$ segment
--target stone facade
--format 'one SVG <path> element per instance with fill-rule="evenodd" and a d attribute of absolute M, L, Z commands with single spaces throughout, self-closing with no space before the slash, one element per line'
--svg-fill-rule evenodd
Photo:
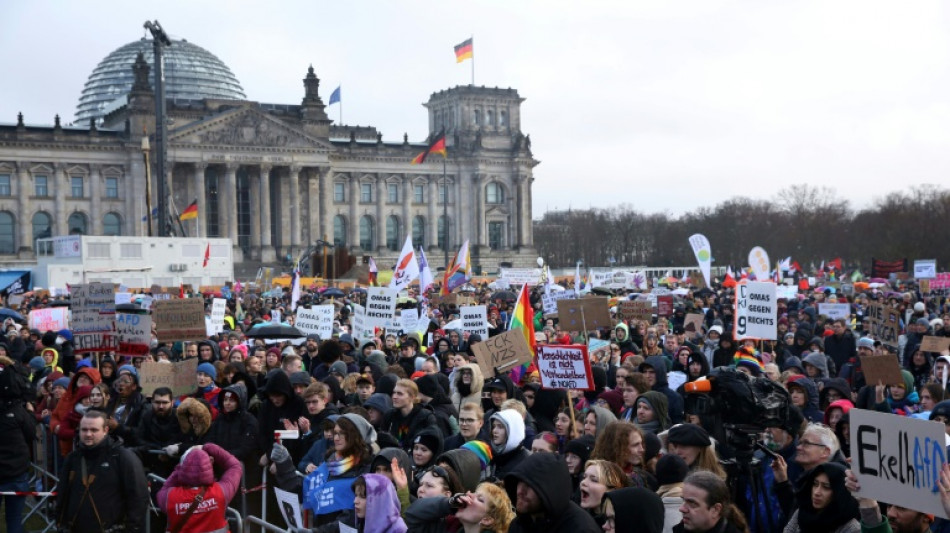
<path fill-rule="evenodd" d="M 503 263 L 527 266 L 535 261 L 531 213 L 531 187 L 536 160 L 531 155 L 530 139 L 521 133 L 520 98 L 516 90 L 466 86 L 433 93 L 428 102 L 430 138 L 444 129 L 448 147 L 447 161 L 436 155 L 420 165 L 409 164 L 427 143 L 385 142 L 373 127 L 332 126 L 319 93 L 319 80 L 311 67 L 304 80 L 304 97 L 300 105 L 281 105 L 235 100 L 168 100 L 168 188 L 178 211 L 197 199 L 198 219 L 181 223 L 187 236 L 232 238 L 235 261 L 274 263 L 299 256 L 320 238 L 347 247 L 352 255 L 373 255 L 382 269 L 393 264 L 408 233 L 426 249 L 432 267 L 442 267 L 443 195 L 448 195 L 449 256 L 468 238 L 472 244 L 472 262 L 489 272 Z M 146 171 L 141 144 L 143 133 L 154 135 L 154 95 L 147 83 L 148 67 L 141 58 L 133 65 L 137 77 L 126 104 L 86 127 L 40 127 L 26 126 L 20 116 L 16 126 L 0 126 L 0 264 L 33 262 L 35 238 L 73 233 L 96 235 L 146 235 Z"/>

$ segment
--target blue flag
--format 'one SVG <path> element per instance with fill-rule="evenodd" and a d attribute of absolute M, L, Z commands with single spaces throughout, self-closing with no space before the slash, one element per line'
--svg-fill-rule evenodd
<path fill-rule="evenodd" d="M 152 209 L 152 215 L 153 217 L 157 217 L 158 213 L 158 208 L 156 207 Z M 147 215 L 142 217 L 142 222 L 146 222 L 148 220 L 148 216 Z"/>
<path fill-rule="evenodd" d="M 339 86 L 331 93 L 328 105 L 333 105 L 331 104 L 337 103 L 341 101 L 341 86 Z"/>
<path fill-rule="evenodd" d="M 355 496 L 351 488 L 353 482 L 355 478 L 349 477 L 330 479 L 328 464 L 324 462 L 303 480 L 303 508 L 312 510 L 315 515 L 320 515 L 353 508 Z"/>

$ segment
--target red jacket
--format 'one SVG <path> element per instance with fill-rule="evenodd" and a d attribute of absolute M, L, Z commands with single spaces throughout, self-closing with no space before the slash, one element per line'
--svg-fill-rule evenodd
<path fill-rule="evenodd" d="M 242 465 L 234 456 L 215 444 L 204 444 L 200 450 L 191 450 L 167 480 L 157 496 L 159 507 L 165 511 L 168 517 L 168 530 L 181 521 L 202 487 L 207 487 L 203 500 L 197 507 L 184 526 L 180 529 L 180 533 L 206 533 L 227 530 L 228 525 L 225 517 L 226 508 L 239 489 L 242 472 Z M 215 481 L 212 460 L 219 466 L 223 465 L 224 471 L 219 480 Z"/>

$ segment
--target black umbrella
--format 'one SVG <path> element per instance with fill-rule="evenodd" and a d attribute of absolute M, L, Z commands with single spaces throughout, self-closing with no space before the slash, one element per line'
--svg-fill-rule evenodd
<path fill-rule="evenodd" d="M 367 294 L 367 290 L 363 288 L 359 287 L 358 287 L 351 290 L 351 293 L 356 294 Z"/>
<path fill-rule="evenodd" d="M 491 301 L 495 301 L 499 299 L 506 302 L 515 302 L 517 299 L 517 295 L 512 291 L 499 291 L 491 294 Z"/>
<path fill-rule="evenodd" d="M 324 291 L 321 295 L 325 298 L 341 298 L 345 297 L 344 292 L 338 288 L 332 287 Z"/>
<path fill-rule="evenodd" d="M 288 339 L 300 338 L 305 336 L 299 329 L 294 326 L 286 324 L 266 323 L 253 327 L 245 335 L 246 337 L 253 338 Z"/>
<path fill-rule="evenodd" d="M 600 295 L 613 296 L 614 292 L 610 289 L 603 287 L 596 287 L 591 289 L 591 293 Z"/>
<path fill-rule="evenodd" d="M 13 310 L 9 308 L 0 308 L 0 321 L 10 318 L 20 322 L 24 321 L 24 317 L 20 314 Z"/>

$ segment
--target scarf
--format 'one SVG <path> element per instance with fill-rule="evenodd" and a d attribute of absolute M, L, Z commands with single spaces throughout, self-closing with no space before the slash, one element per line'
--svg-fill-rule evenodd
<path fill-rule="evenodd" d="M 634 416 L 633 420 L 636 425 L 644 432 L 650 432 L 655 434 L 663 430 L 662 429 L 658 420 L 654 420 L 644 423 L 640 423 L 636 421 Z"/>
<path fill-rule="evenodd" d="M 336 459 L 337 455 L 334 455 L 334 459 L 327 462 L 329 474 L 335 476 L 340 476 L 359 464 L 359 458 L 356 456 L 351 456 L 340 459 Z"/>
<path fill-rule="evenodd" d="M 468 397 L 471 393 L 471 383 L 465 384 L 460 378 L 457 384 L 457 391 L 461 397 Z"/>

